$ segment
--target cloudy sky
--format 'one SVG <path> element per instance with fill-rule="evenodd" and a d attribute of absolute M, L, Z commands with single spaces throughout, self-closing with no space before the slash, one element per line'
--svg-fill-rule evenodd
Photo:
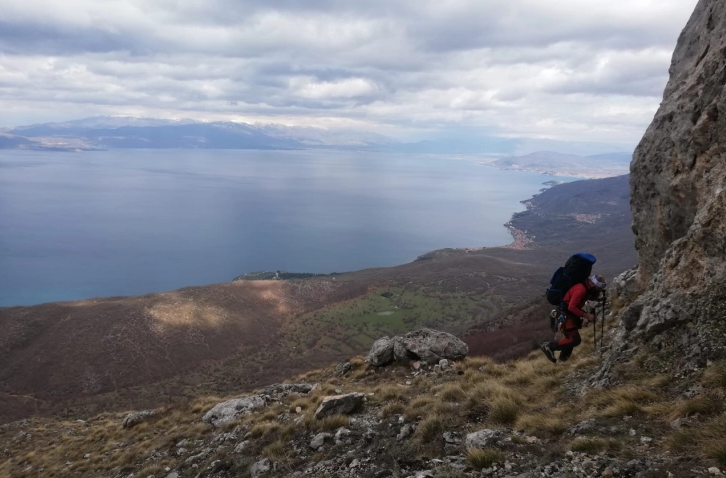
<path fill-rule="evenodd" d="M 694 0 L 208 0 L 4 0 L 0 20 L 0 127 L 111 114 L 305 125 L 373 131 L 402 139 L 430 138 L 458 133 L 607 142 L 635 146 L 659 105 L 675 40 L 697 4 Z"/>

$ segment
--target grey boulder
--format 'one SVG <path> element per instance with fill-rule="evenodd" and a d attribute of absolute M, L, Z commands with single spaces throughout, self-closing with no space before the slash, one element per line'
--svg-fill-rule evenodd
<path fill-rule="evenodd" d="M 372 346 L 366 359 L 366 362 L 374 366 L 383 366 L 393 361 L 394 357 L 394 341 L 387 336 L 375 341 Z"/>
<path fill-rule="evenodd" d="M 467 434 L 465 441 L 466 448 L 484 448 L 492 446 L 496 444 L 506 436 L 503 430 L 483 429 L 476 432 Z"/>
<path fill-rule="evenodd" d="M 401 362 L 412 360 L 420 360 L 432 364 L 437 364 L 442 360 L 460 360 L 466 357 L 469 351 L 467 345 L 452 334 L 427 328 L 423 328 L 394 338 L 384 337 L 374 343 L 366 359 L 369 364 L 375 366 L 381 366 L 386 365 L 394 361 Z"/>
<path fill-rule="evenodd" d="M 331 415 L 340 414 L 349 414 L 354 412 L 361 408 L 365 400 L 365 395 L 361 393 L 350 393 L 346 394 L 324 397 L 314 415 L 317 420 Z"/>
<path fill-rule="evenodd" d="M 268 472 L 271 470 L 271 463 L 269 459 L 265 458 L 253 464 L 250 468 L 250 474 L 252 478 L 256 478 L 258 476 Z"/>
<path fill-rule="evenodd" d="M 320 449 L 324 444 L 326 440 L 332 438 L 333 436 L 332 434 L 323 432 L 318 434 L 312 439 L 310 443 L 310 447 L 316 450 Z"/>
<path fill-rule="evenodd" d="M 229 400 L 216 405 L 203 416 L 202 420 L 207 423 L 216 427 L 222 426 L 233 421 L 242 415 L 249 414 L 254 410 L 266 406 L 271 400 L 268 395 L 255 395 L 247 397 Z"/>
<path fill-rule="evenodd" d="M 155 416 L 156 414 L 156 410 L 147 410 L 145 411 L 129 413 L 124 419 L 122 423 L 122 428 L 130 428 L 134 426 Z"/>
<path fill-rule="evenodd" d="M 276 384 L 267 386 L 262 390 L 262 394 L 272 396 L 283 397 L 292 393 L 299 394 L 308 394 L 315 388 L 315 384 L 301 383 L 295 384 Z"/>

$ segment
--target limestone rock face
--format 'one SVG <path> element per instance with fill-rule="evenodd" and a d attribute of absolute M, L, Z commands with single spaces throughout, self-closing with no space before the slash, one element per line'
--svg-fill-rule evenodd
<path fill-rule="evenodd" d="M 691 18 L 679 38 L 672 60 L 670 75 L 661 106 L 635 152 L 631 170 L 631 202 L 639 261 L 637 277 L 641 294 L 624 294 L 626 308 L 621 317 L 627 334 L 621 334 L 626 341 L 651 342 L 654 337 L 659 337 L 658 349 L 671 352 L 685 369 L 703 366 L 708 359 L 726 356 L 724 341 L 726 324 L 726 88 L 726 3 L 715 0 L 700 0 Z M 688 350 L 699 350 L 698 358 L 688 357 Z M 613 344 L 622 350 L 624 344 Z"/>
<path fill-rule="evenodd" d="M 374 342 L 366 360 L 370 364 L 376 366 L 382 366 L 394 361 L 420 360 L 432 364 L 438 364 L 442 359 L 457 360 L 465 358 L 469 351 L 467 345 L 452 334 L 427 328 L 423 328 L 392 339 L 385 337 Z"/>

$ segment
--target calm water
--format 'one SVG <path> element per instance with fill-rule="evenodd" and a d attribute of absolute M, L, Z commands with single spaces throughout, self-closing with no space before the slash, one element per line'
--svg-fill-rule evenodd
<path fill-rule="evenodd" d="M 312 272 L 344 271 L 409 262 L 425 252 L 444 247 L 503 245 L 512 239 L 502 224 L 523 206 L 518 202 L 536 193 L 549 178 L 536 174 L 497 170 L 469 162 L 417 156 L 330 152 L 139 150 L 73 153 L 0 151 L 0 305 L 6 306 L 114 295 L 132 295 L 224 281 L 244 273 L 261 270 Z"/>

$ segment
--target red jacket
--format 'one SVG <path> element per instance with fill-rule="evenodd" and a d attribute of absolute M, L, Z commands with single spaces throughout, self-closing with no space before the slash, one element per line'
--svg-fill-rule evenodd
<path fill-rule="evenodd" d="M 563 300 L 568 306 L 565 312 L 566 317 L 565 330 L 578 329 L 582 327 L 582 316 L 586 314 L 582 309 L 586 302 L 587 298 L 588 292 L 593 286 L 589 281 L 585 281 L 585 283 L 580 283 L 576 284 L 570 288 L 563 298 Z"/>

